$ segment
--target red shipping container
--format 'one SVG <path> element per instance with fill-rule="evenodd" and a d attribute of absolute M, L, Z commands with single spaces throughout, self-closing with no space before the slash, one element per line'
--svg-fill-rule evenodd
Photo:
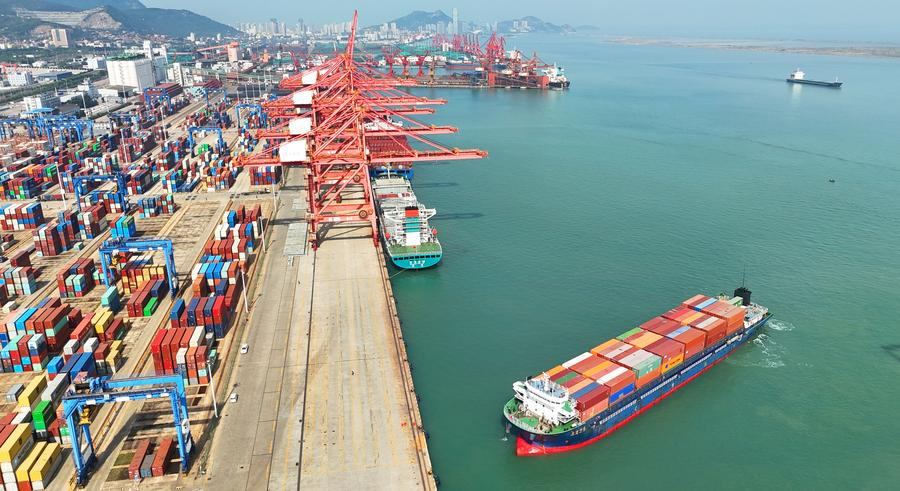
<path fill-rule="evenodd" d="M 664 336 L 682 327 L 681 324 L 675 321 L 661 317 L 657 317 L 641 325 L 641 328 L 660 335 Z"/>
<path fill-rule="evenodd" d="M 675 340 L 665 337 L 650 344 L 643 349 L 658 356 L 661 358 L 660 372 L 664 373 L 679 365 L 683 362 L 685 349 L 683 344 Z"/>
<path fill-rule="evenodd" d="M 685 352 L 684 357 L 686 361 L 691 357 L 703 351 L 705 344 L 706 334 L 705 332 L 692 327 L 684 326 L 685 330 L 676 334 L 672 333 L 667 336 L 672 339 L 676 340 L 684 345 Z"/>
<path fill-rule="evenodd" d="M 710 316 L 705 316 L 691 323 L 691 327 L 696 328 L 706 333 L 705 346 L 711 346 L 726 336 L 726 322 L 722 319 Z"/>

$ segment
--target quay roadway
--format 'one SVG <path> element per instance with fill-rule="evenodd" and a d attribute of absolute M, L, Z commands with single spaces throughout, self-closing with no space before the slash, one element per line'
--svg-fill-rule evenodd
<path fill-rule="evenodd" d="M 302 220 L 306 206 L 303 171 L 291 168 L 287 173 L 287 184 L 279 193 L 279 204 L 263 273 L 242 343 L 250 345 L 248 354 L 238 355 L 229 388 L 239 396 L 236 403 L 225 402 L 201 484 L 206 489 L 252 490 L 435 489 L 433 478 L 422 469 L 431 469 L 422 437 L 417 443 L 403 380 L 379 258 L 372 244 L 368 227 L 334 227 L 318 251 L 287 257 L 278 251 L 284 247 L 289 223 L 306 226 Z"/>

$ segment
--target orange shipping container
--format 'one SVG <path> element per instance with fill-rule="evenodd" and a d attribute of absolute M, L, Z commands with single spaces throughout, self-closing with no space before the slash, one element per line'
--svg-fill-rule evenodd
<path fill-rule="evenodd" d="M 644 348 L 645 350 L 655 354 L 661 358 L 660 373 L 665 373 L 683 363 L 684 359 L 685 347 L 681 342 L 667 338 L 663 338 Z"/>
<path fill-rule="evenodd" d="M 663 337 L 655 333 L 647 331 L 642 331 L 642 332 L 631 336 L 625 340 L 625 342 L 637 348 L 643 348 L 653 343 L 658 341 L 663 338 Z"/>
<path fill-rule="evenodd" d="M 688 326 L 684 326 L 679 329 L 667 335 L 670 338 L 678 341 L 684 345 L 684 359 L 688 359 L 693 356 L 703 351 L 705 346 L 706 332 Z"/>

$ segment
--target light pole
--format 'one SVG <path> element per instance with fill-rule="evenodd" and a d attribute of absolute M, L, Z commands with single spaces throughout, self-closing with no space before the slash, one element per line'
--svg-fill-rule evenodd
<path fill-rule="evenodd" d="M 67 209 L 67 205 L 65 197 L 65 189 L 62 181 L 60 167 L 59 163 L 57 163 L 57 168 L 56 170 L 58 175 L 58 179 L 63 205 L 63 210 Z"/>
<path fill-rule="evenodd" d="M 213 406 L 215 417 L 217 418 L 219 417 L 217 405 L 216 392 L 214 384 L 214 378 L 209 360 L 207 360 L 206 365 L 210 382 L 210 388 L 213 400 Z"/>
<path fill-rule="evenodd" d="M 246 288 L 245 275 L 243 270 L 241 270 L 242 288 L 242 294 L 244 302 L 244 306 L 245 314 L 249 314 L 249 307 L 246 292 Z"/>

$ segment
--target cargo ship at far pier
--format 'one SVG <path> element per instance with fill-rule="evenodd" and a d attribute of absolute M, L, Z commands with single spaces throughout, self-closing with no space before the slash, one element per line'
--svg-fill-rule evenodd
<path fill-rule="evenodd" d="M 799 69 L 792 72 L 786 81 L 789 83 L 811 85 L 822 86 L 832 88 L 841 88 L 843 82 L 838 81 L 837 79 L 833 82 L 811 80 L 805 79 L 805 72 Z"/>
<path fill-rule="evenodd" d="M 555 64 L 543 70 L 543 74 L 548 77 L 548 85 L 550 88 L 563 89 L 569 88 L 570 82 L 567 78 L 562 67 L 558 67 Z"/>
<path fill-rule="evenodd" d="M 751 302 L 749 289 L 742 287 L 734 291 L 734 297 L 695 295 L 676 307 L 559 365 L 513 385 L 514 396 L 503 407 L 506 431 L 516 435 L 516 455 L 527 456 L 565 452 L 588 445 L 610 434 L 723 360 L 752 338 L 772 318 L 767 308 Z"/>
<path fill-rule="evenodd" d="M 436 211 L 419 203 L 406 176 L 387 173 L 374 178 L 371 183 L 379 218 L 379 226 L 382 243 L 386 253 L 394 265 L 403 269 L 422 269 L 432 267 L 439 263 L 442 257 L 442 247 L 437 238 L 437 231 L 430 228 L 428 220 L 436 215 Z"/>

